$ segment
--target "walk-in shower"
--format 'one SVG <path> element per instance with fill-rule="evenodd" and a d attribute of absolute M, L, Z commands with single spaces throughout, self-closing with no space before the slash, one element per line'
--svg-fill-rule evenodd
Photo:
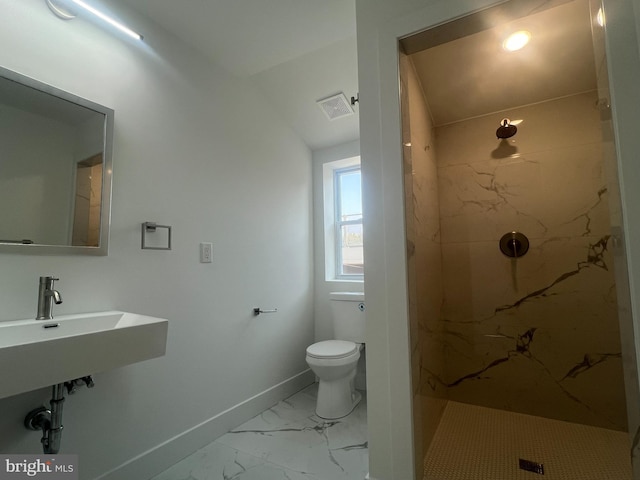
<path fill-rule="evenodd" d="M 574 0 L 529 12 L 527 17 L 467 23 L 482 26 L 462 37 L 451 25 L 439 26 L 441 35 L 429 34 L 420 49 L 414 38 L 400 59 L 405 181 L 405 206 L 416 451 L 418 476 L 422 478 L 422 459 L 442 441 L 443 419 L 463 418 L 467 411 L 486 419 L 498 412 L 517 416 L 495 424 L 524 425 L 508 443 L 515 448 L 498 477 L 482 476 L 479 463 L 476 478 L 521 478 L 507 474 L 513 469 L 535 474 L 536 464 L 557 471 L 561 462 L 580 462 L 571 456 L 583 447 L 569 445 L 561 461 L 551 457 L 533 432 L 552 421 L 568 422 L 578 428 L 575 438 L 588 437 L 581 429 L 602 433 L 603 445 L 622 445 L 610 475 L 596 478 L 631 478 L 629 431 L 636 430 L 627 417 L 620 325 L 627 298 L 618 294 L 621 268 L 616 251 L 620 221 L 615 158 L 608 110 L 606 60 L 596 22 L 597 2 Z M 530 44 L 516 52 L 498 51 L 500 34 L 525 27 L 531 32 Z M 501 455 L 476 452 L 466 472 L 473 471 L 475 463 Z M 550 87 L 559 68 L 571 82 Z M 526 438 L 538 447 L 518 446 L 518 438 Z M 443 479 L 468 478 L 449 471 Z M 495 84 L 495 77 L 505 79 L 505 89 Z M 484 20 L 491 19 L 491 11 L 484 11 Z M 605 470 L 609 460 L 598 459 Z M 465 464 L 460 457 L 451 464 Z M 517 128 L 509 119 L 519 119 Z"/>

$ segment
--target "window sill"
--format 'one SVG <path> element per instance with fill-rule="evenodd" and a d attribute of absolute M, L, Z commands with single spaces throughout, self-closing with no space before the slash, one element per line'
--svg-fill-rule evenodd
<path fill-rule="evenodd" d="M 364 279 L 325 279 L 325 282 L 330 283 L 364 283 Z"/>

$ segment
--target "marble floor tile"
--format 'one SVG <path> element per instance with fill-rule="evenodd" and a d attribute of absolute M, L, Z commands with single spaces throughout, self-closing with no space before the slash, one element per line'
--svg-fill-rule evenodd
<path fill-rule="evenodd" d="M 315 405 L 317 393 L 317 383 L 284 400 L 211 443 L 157 476 L 152 480 L 251 480 L 255 479 L 268 480 L 363 480 L 368 472 L 368 441 L 366 419 L 366 396 L 351 414 L 344 418 L 330 421 L 315 416 Z"/>
<path fill-rule="evenodd" d="M 294 480 L 321 480 L 316 477 L 293 471 L 245 453 L 239 451 L 220 443 L 214 442 L 181 461 L 155 477 L 152 480 Z"/>

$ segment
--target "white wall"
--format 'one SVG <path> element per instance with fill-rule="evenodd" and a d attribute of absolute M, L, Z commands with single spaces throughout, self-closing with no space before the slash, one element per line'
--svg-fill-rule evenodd
<path fill-rule="evenodd" d="M 315 320 L 315 341 L 320 341 L 334 338 L 331 317 L 329 293 L 336 291 L 363 291 L 363 281 L 347 281 L 327 280 L 324 267 L 325 263 L 324 207 L 323 196 L 323 164 L 358 156 L 360 152 L 360 146 L 358 140 L 334 146 L 313 151 L 314 229 L 314 262 L 317 267 L 314 274 L 315 298 L 314 314 Z"/>
<path fill-rule="evenodd" d="M 404 36 L 500 2 L 489 0 L 459 0 L 455 2 L 443 2 L 435 0 L 357 0 L 356 7 L 357 18 L 360 107 L 360 130 L 364 181 L 365 257 L 367 264 L 365 290 L 367 298 L 367 370 L 376 373 L 368 376 L 368 401 L 370 476 L 378 480 L 405 479 L 414 478 L 412 439 L 406 273 L 402 179 L 401 134 L 399 122 L 397 39 Z M 632 132 L 640 122 L 640 66 L 632 0 L 606 0 L 608 47 L 612 78 L 614 116 L 617 132 L 627 245 L 629 257 L 632 303 L 636 326 L 640 325 L 638 301 L 640 297 L 640 220 L 640 168 L 635 160 L 640 154 L 640 137 Z"/>
<path fill-rule="evenodd" d="M 89 158 L 99 153 L 103 153 L 104 145 L 103 133 L 104 131 L 104 117 L 101 115 L 95 115 L 78 127 L 77 138 L 77 143 L 75 146 L 75 161 L 78 162 Z"/>
<path fill-rule="evenodd" d="M 0 255 L 0 320 L 34 317 L 36 308 L 38 275 L 57 274 L 64 303 L 54 309 L 57 314 L 116 309 L 169 318 L 169 333 L 166 357 L 95 375 L 96 388 L 79 392 L 65 401 L 63 452 L 80 454 L 81 479 L 93 479 L 150 450 L 149 455 L 104 478 L 141 480 L 221 433 L 279 399 L 272 396 L 251 397 L 307 370 L 305 348 L 314 341 L 313 311 L 311 153 L 301 140 L 273 114 L 273 110 L 247 82 L 230 76 L 142 17 L 118 7 L 124 21 L 144 33 L 145 43 L 136 43 L 82 19 L 66 22 L 53 16 L 43 1 L 5 3 L 0 21 L 0 42 L 11 47 L 0 49 L 0 65 L 115 109 L 113 192 L 110 252 L 108 257 Z M 49 400 L 49 389 L 0 400 L 0 451 L 4 453 L 40 453 L 40 436 L 21 427 L 27 411 Z M 140 222 L 153 221 L 173 226 L 173 251 L 140 250 Z M 198 243 L 214 242 L 213 264 L 198 263 Z M 280 395 L 314 379 L 305 373 L 275 391 Z M 253 317 L 252 307 L 278 308 L 278 314 Z M 237 410 L 225 412 L 245 401 Z"/>
<path fill-rule="evenodd" d="M 0 205 L 5 206 L 0 211 L 0 238 L 8 240 L 29 239 L 37 243 L 63 245 L 68 243 L 69 221 L 72 197 L 68 188 L 56 188 L 56 184 L 73 187 L 74 153 L 76 138 L 76 131 L 71 125 L 6 105 L 0 107 Z M 53 182 L 46 182 L 49 177 Z"/>
<path fill-rule="evenodd" d="M 633 0 L 632 3 L 633 8 L 635 16 L 636 27 L 636 32 L 640 32 L 640 0 Z M 637 37 L 639 49 L 640 49 L 640 35 L 637 36 Z"/>

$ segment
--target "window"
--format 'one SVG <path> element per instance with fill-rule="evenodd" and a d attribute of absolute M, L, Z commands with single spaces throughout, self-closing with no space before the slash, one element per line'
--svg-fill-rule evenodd
<path fill-rule="evenodd" d="M 328 163 L 324 165 L 325 248 L 325 256 L 326 276 L 327 280 L 354 280 L 361 281 L 363 277 L 363 224 L 361 174 L 359 156 L 348 159 Z"/>
<path fill-rule="evenodd" d="M 336 268 L 336 277 L 348 277 L 356 275 L 363 276 L 363 227 L 361 181 L 361 175 L 360 166 L 334 170 L 334 188 L 336 196 L 335 205 L 335 214 Z"/>

